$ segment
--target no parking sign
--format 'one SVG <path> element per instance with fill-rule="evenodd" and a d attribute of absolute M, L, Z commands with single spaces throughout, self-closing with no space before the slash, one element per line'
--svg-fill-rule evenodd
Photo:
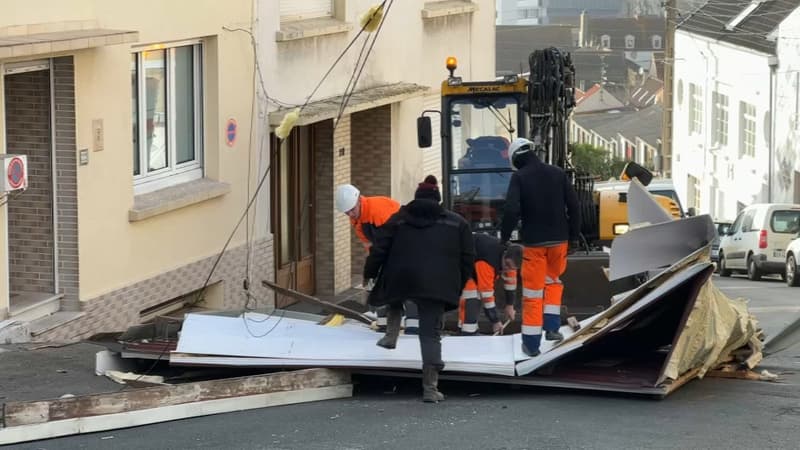
<path fill-rule="evenodd" d="M 236 120 L 230 117 L 227 122 L 225 128 L 225 137 L 227 146 L 232 147 L 235 145 L 236 140 L 237 136 L 238 126 Z"/>
<path fill-rule="evenodd" d="M 0 172 L 4 186 L 3 192 L 8 192 L 27 188 L 28 184 L 27 175 L 27 157 L 24 155 L 4 155 L 2 159 L 2 172 Z"/>

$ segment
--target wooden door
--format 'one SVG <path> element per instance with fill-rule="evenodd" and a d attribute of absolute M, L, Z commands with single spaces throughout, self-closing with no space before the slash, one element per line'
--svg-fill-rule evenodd
<path fill-rule="evenodd" d="M 279 285 L 311 295 L 315 293 L 314 255 L 315 251 L 314 208 L 314 137 L 311 127 L 296 127 L 289 137 L 274 154 L 272 162 L 272 227 L 275 238 L 275 253 L 276 281 Z M 295 301 L 279 298 L 276 307 L 285 307 Z M 277 148 L 279 141 L 273 138 L 272 149 Z"/>

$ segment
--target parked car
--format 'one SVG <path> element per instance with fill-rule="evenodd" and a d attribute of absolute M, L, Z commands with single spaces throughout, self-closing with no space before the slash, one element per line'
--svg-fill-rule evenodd
<path fill-rule="evenodd" d="M 779 274 L 786 280 L 786 249 L 797 233 L 794 228 L 800 224 L 800 204 L 772 204 L 754 204 L 741 211 L 726 234 L 721 239 L 719 251 L 719 270 L 721 276 L 730 276 L 734 271 L 746 273 L 751 280 L 758 280 L 765 274 Z"/>
<path fill-rule="evenodd" d="M 712 242 L 711 249 L 711 261 L 718 264 L 719 260 L 718 256 L 720 244 L 722 236 L 726 235 L 731 226 L 732 222 L 730 221 L 715 221 L 716 236 Z"/>
<path fill-rule="evenodd" d="M 795 287 L 800 286 L 800 229 L 798 229 L 798 233 L 795 238 L 788 246 L 786 250 L 786 282 L 791 287 Z"/>

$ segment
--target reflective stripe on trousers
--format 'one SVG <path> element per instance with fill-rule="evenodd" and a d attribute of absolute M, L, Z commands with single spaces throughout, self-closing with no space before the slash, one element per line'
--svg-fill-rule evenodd
<path fill-rule="evenodd" d="M 539 348 L 542 330 L 551 331 L 557 331 L 560 325 L 560 311 L 563 288 L 559 278 L 566 268 L 567 242 L 550 247 L 525 247 L 522 268 L 523 295 L 522 308 L 523 341 L 529 350 L 534 351 Z"/>

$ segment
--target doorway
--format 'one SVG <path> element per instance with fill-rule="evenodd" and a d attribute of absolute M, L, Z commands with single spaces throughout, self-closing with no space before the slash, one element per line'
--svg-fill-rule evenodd
<path fill-rule="evenodd" d="M 54 124 L 53 81 L 50 59 L 5 65 L 3 69 L 6 146 L 6 153 L 26 155 L 28 164 L 28 189 L 10 194 L 8 202 L 8 262 L 10 295 L 9 303 L 11 315 L 20 314 L 43 303 L 58 302 L 58 241 L 56 235 L 56 213 L 54 154 Z"/>
<path fill-rule="evenodd" d="M 313 129 L 309 126 L 301 126 L 294 129 L 282 144 L 273 136 L 272 142 L 273 154 L 271 176 L 272 180 L 271 219 L 275 245 L 276 281 L 279 285 L 310 295 L 315 293 L 315 229 L 314 198 L 315 186 L 313 174 L 315 173 L 314 154 L 315 142 Z M 295 300 L 279 298 L 276 302 L 276 307 L 281 308 L 291 304 Z"/>

